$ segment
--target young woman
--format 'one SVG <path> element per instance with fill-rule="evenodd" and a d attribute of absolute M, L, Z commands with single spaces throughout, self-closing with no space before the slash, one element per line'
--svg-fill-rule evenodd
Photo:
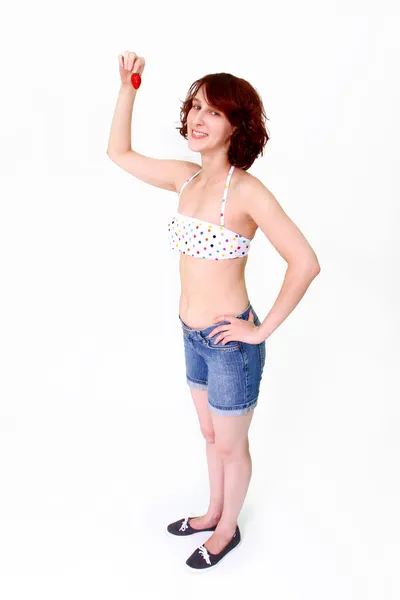
<path fill-rule="evenodd" d="M 170 248 L 180 256 L 181 294 L 178 317 L 182 328 L 187 380 L 198 416 L 201 431 L 205 439 L 210 483 L 210 498 L 208 510 L 203 516 L 181 519 L 167 526 L 169 534 L 184 536 L 201 531 L 212 531 L 210 538 L 195 550 L 185 563 L 192 569 L 206 570 L 214 566 L 241 542 L 237 520 L 247 492 L 252 470 L 248 432 L 257 402 L 265 360 L 265 341 L 295 308 L 320 270 L 316 255 L 301 232 L 283 210 L 274 196 L 261 181 L 247 172 L 269 139 L 265 126 L 266 115 L 258 92 L 246 81 L 227 73 L 209 74 L 193 83 L 181 108 L 180 134 L 188 141 L 189 149 L 201 154 L 201 165 L 187 161 L 152 159 L 131 149 L 131 122 L 133 106 L 137 91 L 130 82 L 132 73 L 143 74 L 145 59 L 132 52 L 127 51 L 118 57 L 121 85 L 109 138 L 108 155 L 112 161 L 134 176 L 152 185 L 179 193 L 178 207 L 168 226 Z M 262 323 L 249 300 L 244 274 L 251 242 L 259 227 L 288 265 L 282 288 L 272 308 Z"/>

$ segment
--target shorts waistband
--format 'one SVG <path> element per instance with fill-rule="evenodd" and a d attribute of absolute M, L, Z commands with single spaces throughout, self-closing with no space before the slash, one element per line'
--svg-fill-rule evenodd
<path fill-rule="evenodd" d="M 210 326 L 200 329 L 195 329 L 190 327 L 184 323 L 179 314 L 178 315 L 179 319 L 181 323 L 183 329 L 188 332 L 197 332 L 206 333 L 211 330 L 220 325 L 223 323 L 227 323 L 227 321 L 221 321 L 217 323 L 211 324 Z M 251 310 L 253 310 L 252 306 L 250 301 L 249 303 L 245 310 L 237 315 L 234 316 L 237 318 L 241 318 L 245 317 L 247 313 Z"/>

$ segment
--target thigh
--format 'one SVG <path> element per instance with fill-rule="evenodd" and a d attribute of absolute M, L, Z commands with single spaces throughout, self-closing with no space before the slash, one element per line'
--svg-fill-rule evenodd
<path fill-rule="evenodd" d="M 193 340 L 189 339 L 187 334 L 183 331 L 185 361 L 186 371 L 186 379 L 189 386 L 194 389 L 205 390 L 208 388 L 208 368 L 206 362 L 196 349 L 196 345 Z"/>
<path fill-rule="evenodd" d="M 232 457 L 236 454 L 242 454 L 243 451 L 248 451 L 249 447 L 248 431 L 254 414 L 254 409 L 245 414 L 234 416 L 230 418 L 226 418 L 220 414 L 211 413 L 211 417 L 213 424 L 215 438 L 215 442 L 221 457 L 228 456 Z"/>
<path fill-rule="evenodd" d="M 214 428 L 213 423 L 208 405 L 208 391 L 190 388 L 191 393 L 198 417 L 201 431 L 203 435 L 207 441 L 214 441 Z"/>
<path fill-rule="evenodd" d="M 258 401 L 261 380 L 265 362 L 265 341 L 259 344 L 250 344 L 233 340 L 222 346 L 222 340 L 215 344 L 215 336 L 206 338 L 206 344 L 203 350 L 208 369 L 208 389 L 210 410 L 223 416 L 238 416 L 246 414 L 254 409 Z M 256 325 L 260 324 L 258 317 L 253 309 Z"/>
<path fill-rule="evenodd" d="M 240 345 L 225 347 L 221 346 L 221 342 L 218 343 L 218 348 L 211 340 L 205 348 L 207 365 L 208 365 L 208 382 L 209 402 L 210 410 L 216 413 L 227 415 L 232 415 L 246 412 L 248 407 L 247 380 L 246 369 L 244 360 Z"/>
<path fill-rule="evenodd" d="M 208 369 L 204 358 L 196 352 L 196 345 L 184 335 L 185 358 L 186 370 L 186 377 L 198 417 L 201 431 L 204 437 L 209 441 L 214 441 L 214 429 L 208 405 Z"/>

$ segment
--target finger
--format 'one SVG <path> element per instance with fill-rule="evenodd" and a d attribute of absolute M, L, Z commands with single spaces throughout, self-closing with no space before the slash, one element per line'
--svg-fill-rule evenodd
<path fill-rule="evenodd" d="M 212 338 L 219 333 L 220 333 L 221 329 L 219 328 L 215 328 L 217 329 L 212 330 L 209 335 L 210 338 Z"/>
<path fill-rule="evenodd" d="M 129 71 L 132 69 L 132 65 L 135 57 L 137 55 L 133 52 L 127 51 L 124 53 L 124 57 L 125 69 Z"/>
<path fill-rule="evenodd" d="M 133 71 L 133 67 L 135 62 L 137 58 L 137 57 L 136 53 L 132 52 L 130 52 L 129 55 L 129 71 Z"/>
<path fill-rule="evenodd" d="M 123 56 L 124 60 L 124 67 L 127 71 L 128 69 L 129 53 L 129 51 L 125 51 Z"/>
<path fill-rule="evenodd" d="M 134 62 L 132 70 L 136 73 L 141 73 L 144 59 L 141 57 L 137 57 Z"/>
<path fill-rule="evenodd" d="M 132 61 L 133 63 L 132 56 L 132 52 L 128 52 L 126 64 L 126 69 L 129 71 L 131 71 L 132 67 Z"/>
<path fill-rule="evenodd" d="M 219 333 L 225 332 L 230 330 L 230 325 L 226 324 L 218 327 L 217 327 L 211 331 L 210 336 L 211 337 L 213 337 Z"/>
<path fill-rule="evenodd" d="M 140 57 L 141 64 L 140 65 L 139 73 L 142 74 L 144 70 L 145 66 L 145 59 L 144 57 Z"/>
<path fill-rule="evenodd" d="M 212 322 L 214 323 L 218 322 L 222 320 L 225 320 L 223 316 L 222 316 L 215 318 Z"/>

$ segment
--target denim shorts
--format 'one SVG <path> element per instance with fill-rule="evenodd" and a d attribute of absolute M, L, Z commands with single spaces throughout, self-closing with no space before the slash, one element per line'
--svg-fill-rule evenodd
<path fill-rule="evenodd" d="M 230 321 L 222 321 L 201 329 L 193 329 L 184 323 L 178 313 L 183 332 L 186 372 L 186 380 L 190 388 L 208 390 L 208 407 L 214 413 L 224 415 L 244 415 L 257 406 L 260 384 L 265 363 L 265 340 L 257 344 L 252 344 L 231 340 L 222 345 L 222 339 L 217 344 L 213 341 L 221 332 L 215 334 L 210 338 L 211 331 L 222 324 L 228 324 Z M 260 326 L 260 321 L 250 302 L 246 309 L 235 318 L 248 320 L 250 309 L 254 315 L 254 323 Z"/>

